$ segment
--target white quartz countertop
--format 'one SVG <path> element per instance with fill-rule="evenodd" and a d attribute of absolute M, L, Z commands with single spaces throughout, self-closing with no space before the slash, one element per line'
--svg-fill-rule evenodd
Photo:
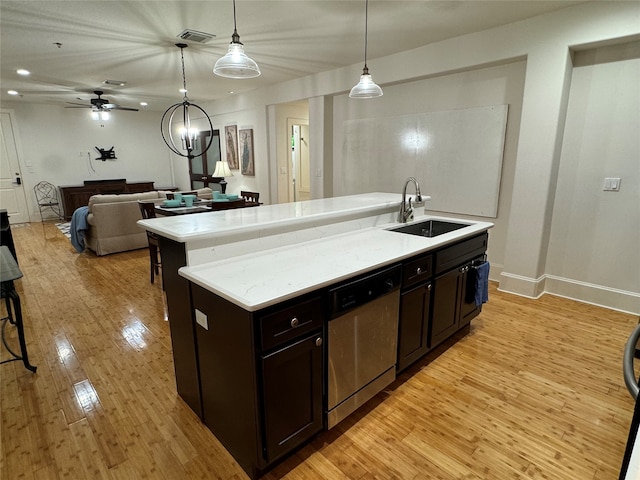
<path fill-rule="evenodd" d="M 417 217 L 416 222 L 431 218 L 469 224 L 467 227 L 431 238 L 393 232 L 388 230 L 399 225 L 396 223 L 378 227 L 373 227 L 274 249 L 239 256 L 196 266 L 180 268 L 179 275 L 249 311 L 255 311 L 375 269 L 483 232 L 492 227 L 492 223 L 429 216 Z"/>
<path fill-rule="evenodd" d="M 138 221 L 139 225 L 145 229 L 175 241 L 183 243 L 229 234 L 234 235 L 268 229 L 302 228 L 305 224 L 322 219 L 333 219 L 337 221 L 341 218 L 354 214 L 362 215 L 368 212 L 374 214 L 384 209 L 398 208 L 402 198 L 400 194 L 375 192 L 346 196 L 298 202 L 184 215 L 161 217 Z"/>

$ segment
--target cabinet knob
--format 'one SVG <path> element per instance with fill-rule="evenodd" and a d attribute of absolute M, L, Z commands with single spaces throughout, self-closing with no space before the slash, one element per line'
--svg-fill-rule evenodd
<path fill-rule="evenodd" d="M 416 270 L 416 274 L 419 275 L 423 272 L 422 271 L 421 267 L 417 267 Z"/>
<path fill-rule="evenodd" d="M 427 285 L 427 290 L 430 291 L 432 290 L 432 285 L 430 284 Z"/>
<path fill-rule="evenodd" d="M 318 337 L 315 341 L 315 345 L 319 347 L 320 346 L 322 345 L 323 341 L 321 337 Z"/>
<path fill-rule="evenodd" d="M 295 328 L 296 327 L 299 325 L 299 320 L 295 317 L 291 319 L 290 323 L 291 327 Z"/>

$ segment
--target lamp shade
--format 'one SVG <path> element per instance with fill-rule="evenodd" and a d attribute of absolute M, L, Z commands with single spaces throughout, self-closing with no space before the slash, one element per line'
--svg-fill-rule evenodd
<path fill-rule="evenodd" d="M 232 172 L 230 170 L 227 162 L 225 161 L 218 161 L 217 160 L 216 165 L 214 172 L 212 176 L 215 177 L 226 177 L 233 176 Z"/>
<path fill-rule="evenodd" d="M 231 42 L 229 46 L 228 52 L 215 63 L 213 71 L 216 75 L 228 78 L 240 79 L 243 78 L 251 78 L 259 76 L 261 73 L 257 63 L 245 54 L 243 44 L 238 42 Z"/>
<path fill-rule="evenodd" d="M 355 98 L 370 98 L 379 97 L 383 95 L 381 87 L 376 84 L 367 70 L 363 72 L 358 83 L 351 90 L 348 97 Z"/>

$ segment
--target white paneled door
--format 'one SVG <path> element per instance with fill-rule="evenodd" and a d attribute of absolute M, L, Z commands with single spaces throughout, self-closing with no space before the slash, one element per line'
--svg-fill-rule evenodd
<path fill-rule="evenodd" d="M 29 222 L 29 217 L 24 184 L 23 185 L 21 180 L 22 176 L 18 159 L 18 150 L 16 142 L 14 124 L 14 119 L 10 113 L 6 112 L 0 112 L 0 130 L 0 209 L 6 209 L 9 216 L 9 220 L 11 224 Z"/>

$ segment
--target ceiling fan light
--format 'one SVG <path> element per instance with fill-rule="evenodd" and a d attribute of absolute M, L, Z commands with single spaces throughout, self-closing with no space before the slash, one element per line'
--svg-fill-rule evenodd
<path fill-rule="evenodd" d="M 227 54 L 219 59 L 215 64 L 213 69 L 213 73 L 219 76 L 236 79 L 249 78 L 253 78 L 259 76 L 261 72 L 256 62 L 245 54 L 243 44 L 239 42 L 232 41 L 229 45 Z"/>
<path fill-rule="evenodd" d="M 349 98 L 358 98 L 363 99 L 379 97 L 383 95 L 383 92 L 380 86 L 377 85 L 373 80 L 371 75 L 367 71 L 363 71 L 359 81 L 351 90 L 349 94 Z"/>
<path fill-rule="evenodd" d="M 110 118 L 110 112 L 106 111 L 102 111 L 101 113 L 100 111 L 100 116 L 101 120 L 109 120 Z"/>
<path fill-rule="evenodd" d="M 94 120 L 98 120 L 100 119 L 99 112 L 97 111 L 92 111 L 91 114 L 91 118 Z"/>

